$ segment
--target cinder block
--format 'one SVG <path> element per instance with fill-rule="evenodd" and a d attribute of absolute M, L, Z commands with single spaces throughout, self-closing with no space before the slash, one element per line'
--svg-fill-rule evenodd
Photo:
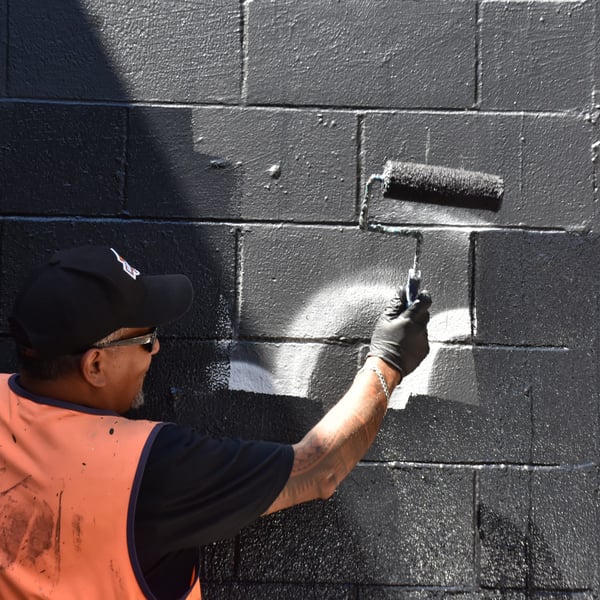
<path fill-rule="evenodd" d="M 254 440 L 262 440 L 291 444 L 300 441 L 304 436 L 323 416 L 324 408 L 318 400 L 287 396 L 277 396 L 266 394 L 260 394 L 237 390 L 192 388 L 187 381 L 179 388 L 169 388 L 169 398 L 159 407 L 163 410 L 170 409 L 170 420 L 184 423 L 208 435 L 219 437 L 227 437 Z M 200 380 L 203 372 L 209 373 L 214 366 L 214 362 L 208 362 L 197 368 Z M 198 359 L 201 363 L 210 355 L 210 351 L 198 355 Z M 177 363 L 171 362 L 171 370 L 175 371 Z M 218 362 L 215 367 L 219 369 L 222 365 Z"/>
<path fill-rule="evenodd" d="M 598 435 L 596 358 L 587 350 L 579 351 L 562 349 L 548 350 L 471 347 L 459 346 L 438 346 L 433 343 L 429 355 L 414 373 L 409 375 L 393 394 L 391 405 L 376 443 L 368 455 L 370 460 L 398 460 L 444 462 L 495 462 L 547 464 L 578 464 L 596 461 L 598 454 L 597 439 Z M 398 395 L 405 401 L 400 405 L 394 401 Z"/>
<path fill-rule="evenodd" d="M 593 137 L 593 126 L 584 116 L 539 116 L 525 115 L 523 119 L 522 140 L 522 207 L 516 207 L 522 214 L 521 224 L 534 226 L 551 227 L 587 231 L 592 227 L 595 213 L 593 167 L 591 159 L 591 149 Z"/>
<path fill-rule="evenodd" d="M 128 189 L 128 207 L 135 215 L 159 215 L 201 218 L 213 217 L 321 222 L 334 221 L 348 222 L 355 218 L 356 156 L 356 117 L 351 113 L 214 107 L 192 108 L 155 108 L 133 109 L 130 122 Z"/>
<path fill-rule="evenodd" d="M 0 171 L 2 186 L 0 193 L 0 209 L 3 214 L 88 215 L 116 215 L 122 210 L 125 175 L 125 157 L 126 111 L 122 108 L 112 107 L 18 103 L 0 104 L 0 133 L 2 140 Z"/>
<path fill-rule="evenodd" d="M 234 297 L 235 245 L 235 234 L 229 227 L 218 225 L 195 226 L 190 224 L 113 221 L 109 220 L 89 221 L 73 221 L 30 220 L 4 222 L 1 251 L 2 261 L 0 300 L 0 320 L 2 331 L 6 331 L 6 318 L 13 304 L 18 289 L 30 269 L 50 257 L 55 250 L 87 244 L 113 245 L 129 262 L 143 272 L 152 274 L 184 272 L 191 280 L 197 293 L 193 305 L 185 316 L 164 328 L 163 335 L 204 338 L 227 337 L 231 335 Z"/>
<path fill-rule="evenodd" d="M 491 225 L 585 229 L 590 227 L 594 217 L 593 172 L 590 156 L 593 126 L 581 116 L 564 115 L 532 117 L 514 114 L 464 113 L 368 114 L 364 119 L 363 148 L 365 156 L 362 178 L 364 184 L 371 173 L 381 173 L 386 160 L 421 163 L 487 173 L 501 177 L 504 182 L 504 195 L 499 211 L 461 207 L 457 201 L 453 207 L 412 201 L 408 195 L 399 199 L 383 199 L 377 185 L 373 185 L 372 218 L 381 222 L 480 226 Z"/>
<path fill-rule="evenodd" d="M 221 399 L 223 403 L 227 403 L 227 379 L 229 368 L 229 343 L 225 342 L 198 341 L 174 338 L 168 334 L 159 336 L 160 352 L 154 356 L 144 384 L 145 400 L 144 407 L 132 413 L 132 417 L 174 422 L 208 430 L 211 424 L 215 424 L 218 420 L 215 408 L 215 398 Z"/>
<path fill-rule="evenodd" d="M 599 239 L 593 235 L 586 236 L 558 233 L 508 232 L 491 231 L 476 233 L 475 258 L 475 292 L 476 338 L 478 342 L 515 345 L 567 346 L 575 349 L 589 347 L 596 336 L 598 279 Z"/>
<path fill-rule="evenodd" d="M 358 600 L 427 600 L 440 597 L 440 593 L 430 590 L 408 590 L 405 588 L 385 586 L 360 586 L 358 592 Z"/>
<path fill-rule="evenodd" d="M 561 592 L 557 591 L 551 592 L 535 592 L 530 596 L 535 600 L 591 600 L 595 597 L 593 592 L 590 591 L 586 592 L 573 592 L 565 591 Z"/>
<path fill-rule="evenodd" d="M 530 493 L 530 472 L 522 469 L 504 468 L 492 470 L 486 469 L 482 470 L 479 477 L 478 517 L 479 559 L 480 586 L 490 588 L 527 588 L 529 575 L 528 556 Z"/>
<path fill-rule="evenodd" d="M 206 591 L 227 589 L 227 584 L 222 582 L 226 582 L 231 580 L 235 577 L 236 571 L 236 558 L 237 536 L 236 538 L 217 542 L 204 546 L 200 548 L 200 578 L 202 590 L 202 597 L 206 598 Z M 214 582 L 214 588 L 209 584 L 206 582 Z M 221 598 L 226 598 L 229 596 L 221 596 Z"/>
<path fill-rule="evenodd" d="M 3 336 L 0 339 L 0 373 L 12 373 L 17 371 L 17 365 L 12 338 Z"/>
<path fill-rule="evenodd" d="M 589 107 L 591 98 L 594 43 L 594 2 L 511 2 L 486 0 L 482 3 L 480 15 L 481 107 L 503 109 L 552 110 Z"/>
<path fill-rule="evenodd" d="M 578 464 L 598 461 L 598 425 L 597 402 L 598 398 L 597 371 L 597 357 L 586 347 L 568 352 L 552 352 L 528 353 L 530 370 L 538 375 L 531 378 L 527 392 L 532 402 L 533 445 L 532 449 L 533 461 L 537 464 Z"/>
<path fill-rule="evenodd" d="M 437 375 L 439 370 L 448 367 L 445 376 L 450 382 L 445 386 L 436 386 L 445 394 L 440 396 L 413 394 L 410 374 L 401 385 L 410 399 L 404 410 L 389 410 L 374 445 L 367 455 L 367 460 L 378 461 L 400 460 L 422 462 L 506 462 L 529 463 L 531 451 L 531 402 L 526 393 L 533 378 L 537 381 L 547 373 L 531 369 L 529 353 L 524 351 L 482 348 L 471 349 L 470 363 L 455 358 L 455 353 L 467 351 L 461 348 L 446 348 L 447 354 L 436 357 L 429 374 Z M 473 384 L 465 392 L 452 381 L 464 364 L 469 364 L 469 376 Z"/>
<path fill-rule="evenodd" d="M 473 493 L 473 474 L 468 469 L 398 469 L 358 466 L 328 502 L 318 501 L 276 514 L 243 531 L 241 537 L 239 576 L 241 580 L 316 583 L 352 583 L 394 585 L 458 586 L 468 585 L 473 579 L 472 555 Z"/>
<path fill-rule="evenodd" d="M 326 408 L 338 401 L 350 386 L 357 371 L 358 359 L 358 349 L 352 346 L 308 343 L 266 343 L 238 342 L 231 346 L 229 377 L 229 389 L 280 396 L 284 395 L 317 400 Z"/>
<path fill-rule="evenodd" d="M 598 518 L 597 496 L 598 482 L 597 470 L 593 468 L 570 471 L 538 471 L 533 474 L 531 539 L 532 553 L 533 584 L 537 589 L 560 590 L 581 590 L 590 589 L 595 585 L 598 561 L 598 532 L 595 526 Z"/>
<path fill-rule="evenodd" d="M 405 285 L 408 269 L 413 265 L 416 243 L 414 238 L 368 232 L 355 228 L 297 227 L 293 226 L 271 227 L 257 225 L 245 228 L 242 240 L 241 335 L 283 338 L 370 338 L 375 320 L 396 289 Z M 464 314 L 469 302 L 469 238 L 458 232 L 455 237 L 429 229 L 425 235 L 422 261 L 424 285 L 433 294 L 435 310 L 438 317 L 433 338 L 462 338 L 470 335 L 469 317 Z M 457 310 L 457 321 L 446 319 L 452 310 Z M 435 261 L 445 250 L 445 260 Z M 449 265 L 448 276 L 442 270 Z"/>
<path fill-rule="evenodd" d="M 10 0 L 10 35 L 9 78 L 11 95 L 29 97 L 131 100 L 200 101 L 234 101 L 239 98 L 241 74 L 240 14 L 238 0 L 224 0 L 208 3 L 183 0 L 174 4 L 151 0 L 118 2 L 114 0 L 39 0 L 26 3 Z"/>
<path fill-rule="evenodd" d="M 398 587 L 376 587 L 371 586 L 359 588 L 358 600 L 525 600 L 527 595 L 523 592 L 512 591 L 491 591 L 493 590 L 463 592 L 452 590 L 438 590 L 432 589 L 418 590 L 414 590 Z"/>
<path fill-rule="evenodd" d="M 475 6 L 470 2 L 460 0 L 450 3 L 429 0 L 422 2 L 396 2 L 389 0 L 373 5 L 359 2 L 347 4 L 325 2 L 315 6 L 314 2 L 286 0 L 278 3 L 249 3 L 248 8 L 248 99 L 253 103 L 298 104 L 348 106 L 433 107 L 459 108 L 472 106 L 474 101 L 475 25 Z"/>
<path fill-rule="evenodd" d="M 0 30 L 1 28 L 0 37 L 0 96 L 5 96 L 7 92 L 7 75 L 6 68 L 7 60 L 6 62 L 8 39 L 7 41 L 8 20 L 8 0 L 3 0 L 0 3 Z"/>
<path fill-rule="evenodd" d="M 250 598 L 264 600 L 355 600 L 355 594 L 352 586 L 316 585 L 305 585 L 300 583 L 288 584 L 265 584 L 244 582 L 215 584 L 210 582 L 202 585 L 202 598 L 206 600 L 246 600 Z"/>

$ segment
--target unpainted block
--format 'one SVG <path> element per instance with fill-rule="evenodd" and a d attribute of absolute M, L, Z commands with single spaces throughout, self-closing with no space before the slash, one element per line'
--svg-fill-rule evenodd
<path fill-rule="evenodd" d="M 236 572 L 236 539 L 230 539 L 217 542 L 201 547 L 200 552 L 200 578 L 203 598 L 209 597 L 212 592 L 215 598 L 224 598 L 229 596 L 219 596 L 215 594 L 224 589 L 228 589 L 227 581 L 231 581 L 235 576 Z"/>
<path fill-rule="evenodd" d="M 256 226 L 244 228 L 242 241 L 241 334 L 246 335 L 282 338 L 370 338 L 375 320 L 395 291 L 406 284 L 408 269 L 413 265 L 416 243 L 414 238 L 368 232 L 355 228 L 293 227 Z M 428 230 L 424 238 L 422 262 L 424 286 L 432 293 L 437 320 L 432 326 L 432 339 L 462 339 L 470 336 L 469 297 L 469 238 L 459 232 L 440 232 Z"/>
<path fill-rule="evenodd" d="M 234 101 L 240 97 L 241 53 L 239 28 L 240 6 L 236 0 L 218 0 L 209 4 L 183 0 L 176 3 L 165 3 L 158 0 L 128 0 L 124 2 L 112 0 L 38 0 L 26 3 L 10 1 L 10 22 L 9 93 L 13 96 L 125 100 L 204 101 Z"/>
<path fill-rule="evenodd" d="M 2 139 L 0 170 L 2 185 L 0 192 L 0 210 L 3 214 L 42 215 L 116 215 L 122 210 L 125 175 L 125 159 L 126 111 L 122 108 L 103 106 L 60 105 L 25 103 L 0 104 L 0 135 Z"/>
<path fill-rule="evenodd" d="M 476 338 L 478 342 L 514 345 L 565 346 L 583 350 L 592 346 L 596 334 L 598 277 L 598 238 L 593 235 L 584 235 L 515 231 L 508 232 L 490 231 L 476 233 L 475 252 L 475 292 Z"/>
<path fill-rule="evenodd" d="M 239 575 L 242 580 L 346 583 L 359 582 L 364 584 L 450 586 L 467 585 L 473 578 L 472 551 L 473 487 L 472 472 L 467 469 L 397 469 L 358 466 L 328 502 L 318 501 L 277 514 L 242 532 Z"/>
<path fill-rule="evenodd" d="M 7 26 L 8 12 L 8 0 L 3 0 L 0 4 L 0 96 L 5 96 L 6 92 L 7 84 L 6 59 L 8 42 L 6 33 L 8 28 Z"/>
<path fill-rule="evenodd" d="M 127 186 L 128 208 L 133 214 L 175 216 L 199 218 L 239 218 L 275 221 L 284 220 L 319 222 L 336 221 L 349 222 L 355 218 L 356 154 L 356 117 L 348 112 L 273 110 L 215 107 L 182 108 L 133 108 L 130 121 L 129 166 Z"/>
<path fill-rule="evenodd" d="M 478 518 L 479 562 L 480 584 L 488 588 L 527 588 L 529 577 L 529 559 L 528 552 L 530 496 L 530 483 L 531 473 L 522 469 L 508 468 L 482 470 L 479 476 Z"/>
<path fill-rule="evenodd" d="M 526 592 L 512 591 L 489 590 L 465 591 L 427 589 L 421 590 L 415 590 L 398 587 L 380 587 L 367 586 L 369 587 L 359 587 L 358 600 L 526 600 Z"/>
<path fill-rule="evenodd" d="M 245 600 L 252 598 L 263 600 L 355 600 L 355 594 L 352 586 L 330 585 L 306 585 L 298 583 L 292 584 L 272 584 L 250 583 L 245 582 L 214 584 L 210 582 L 202 585 L 202 597 L 206 600 L 222 600 L 226 598 L 230 600 Z"/>
<path fill-rule="evenodd" d="M 486 173 L 500 177 L 504 182 L 504 195 L 498 211 L 461 207 L 458 201 L 452 207 L 419 201 L 409 195 L 396 199 L 383 199 L 377 185 L 373 185 L 372 219 L 383 222 L 481 226 L 488 225 L 542 227 L 585 230 L 592 225 L 595 211 L 591 154 L 593 127 L 584 117 L 569 115 L 537 115 L 473 113 L 369 113 L 364 119 L 363 143 L 364 159 L 363 184 L 372 173 L 381 173 L 386 160 L 420 163 Z"/>
<path fill-rule="evenodd" d="M 533 581 L 536 588 L 549 590 L 590 589 L 595 584 L 598 560 L 598 534 L 596 526 L 598 515 L 597 495 L 598 483 L 598 475 L 595 467 L 572 471 L 534 472 L 532 490 L 532 528 L 531 533 Z"/>
<path fill-rule="evenodd" d="M 168 273 L 183 273 L 190 277 L 196 291 L 196 297 L 191 308 L 185 316 L 164 328 L 163 335 L 206 338 L 227 337 L 231 331 L 234 292 L 235 236 L 229 227 L 220 225 L 197 226 L 189 224 L 112 221 L 13 221 L 4 223 L 1 246 L 2 262 L 0 289 L 0 320 L 2 330 L 6 331 L 6 320 L 19 287 L 31 268 L 43 262 L 59 249 L 88 244 L 113 245 L 121 255 L 143 273 L 153 274 Z"/>
<path fill-rule="evenodd" d="M 551 110 L 584 108 L 590 106 L 592 86 L 592 70 L 594 47 L 594 2 L 512 2 L 485 0 L 481 6 L 480 18 L 481 104 L 482 108 L 503 109 Z"/>

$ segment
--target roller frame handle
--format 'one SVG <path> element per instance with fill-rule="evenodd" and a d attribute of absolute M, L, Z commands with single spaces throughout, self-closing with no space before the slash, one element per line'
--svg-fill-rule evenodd
<path fill-rule="evenodd" d="M 411 268 L 409 271 L 406 286 L 405 285 L 407 304 L 407 308 L 411 306 L 415 301 L 418 295 L 421 282 L 421 271 Z"/>

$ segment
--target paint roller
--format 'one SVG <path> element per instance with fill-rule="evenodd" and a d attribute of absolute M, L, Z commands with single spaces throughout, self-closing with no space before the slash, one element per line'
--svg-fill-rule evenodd
<path fill-rule="evenodd" d="M 504 183 L 500 177 L 482 172 L 416 163 L 389 160 L 385 163 L 382 174 L 372 174 L 367 181 L 359 215 L 359 228 L 366 230 L 408 236 L 416 239 L 416 248 L 413 266 L 409 271 L 406 287 L 407 302 L 409 307 L 418 295 L 421 279 L 419 264 L 422 249 L 423 237 L 418 230 L 372 222 L 368 220 L 368 211 L 374 182 L 380 182 L 382 197 L 404 201 L 410 201 L 465 208 L 498 211 L 501 205 L 504 189 Z"/>

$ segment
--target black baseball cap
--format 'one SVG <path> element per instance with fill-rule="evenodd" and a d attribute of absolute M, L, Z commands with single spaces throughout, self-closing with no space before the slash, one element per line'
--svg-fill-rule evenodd
<path fill-rule="evenodd" d="M 155 327 L 177 319 L 190 308 L 193 298 L 193 289 L 190 280 L 182 274 L 145 275 L 130 265 L 115 249 L 105 246 L 84 246 L 56 252 L 49 261 L 31 272 L 18 296 L 9 319 L 13 333 L 19 345 L 30 350 L 32 354 L 50 357 L 81 352 L 119 328 Z"/>

